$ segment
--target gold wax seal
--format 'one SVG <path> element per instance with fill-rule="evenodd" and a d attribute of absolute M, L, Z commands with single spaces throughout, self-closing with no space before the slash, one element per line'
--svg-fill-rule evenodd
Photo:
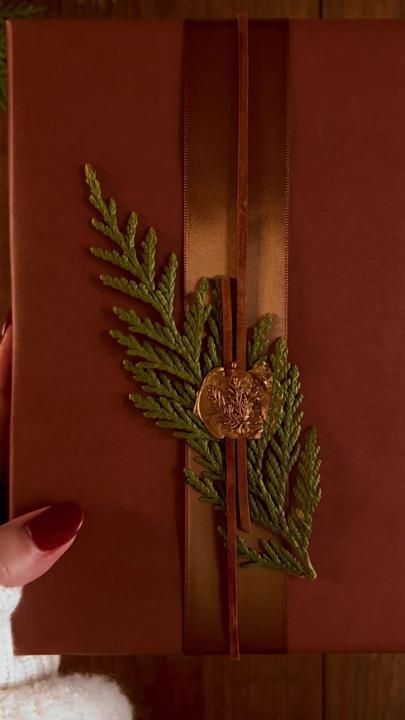
<path fill-rule="evenodd" d="M 194 412 L 202 421 L 212 436 L 218 439 L 222 439 L 226 436 L 235 439 L 241 438 L 258 439 L 262 435 L 265 420 L 268 416 L 273 383 L 271 371 L 267 363 L 263 363 L 249 371 L 240 371 L 234 365 L 227 374 L 223 368 L 215 368 L 207 374 L 197 395 Z"/>

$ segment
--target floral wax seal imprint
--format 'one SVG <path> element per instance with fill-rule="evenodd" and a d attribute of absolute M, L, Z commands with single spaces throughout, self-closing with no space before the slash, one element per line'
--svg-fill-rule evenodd
<path fill-rule="evenodd" d="M 272 374 L 269 365 L 264 362 L 249 371 L 238 370 L 235 362 L 227 374 L 223 368 L 216 368 L 207 374 L 197 395 L 194 412 L 202 421 L 212 436 L 218 439 L 222 439 L 226 436 L 233 439 L 243 438 L 252 439 L 259 439 L 263 432 L 265 422 L 268 417 L 273 384 Z"/>

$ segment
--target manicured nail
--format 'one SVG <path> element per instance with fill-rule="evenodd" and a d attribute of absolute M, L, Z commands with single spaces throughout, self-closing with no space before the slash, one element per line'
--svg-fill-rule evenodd
<path fill-rule="evenodd" d="M 3 324 L 0 335 L 0 343 L 2 339 L 3 339 L 6 332 L 12 321 L 12 313 L 10 309 Z"/>
<path fill-rule="evenodd" d="M 28 522 L 25 528 L 36 546 L 42 551 L 51 551 L 63 545 L 76 536 L 82 526 L 83 520 L 83 513 L 79 505 L 74 502 L 63 502 L 54 505 L 45 510 Z"/>

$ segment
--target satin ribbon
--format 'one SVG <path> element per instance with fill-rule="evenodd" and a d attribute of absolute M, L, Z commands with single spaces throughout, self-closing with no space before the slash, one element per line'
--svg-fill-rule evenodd
<path fill-rule="evenodd" d="M 186 24 L 185 69 L 186 74 L 184 191 L 185 195 L 185 292 L 192 292 L 200 276 L 238 276 L 238 266 L 235 249 L 236 228 L 238 107 L 238 37 L 233 22 L 191 23 Z M 250 206 L 246 282 L 246 319 L 250 326 L 263 314 L 270 311 L 275 315 L 274 336 L 286 333 L 287 257 L 287 184 L 286 81 L 288 38 L 288 22 L 250 23 L 250 102 L 249 169 Z M 212 508 L 200 502 L 194 490 L 186 487 L 185 587 L 185 651 L 191 653 L 227 652 L 227 592 L 225 554 L 216 529 L 223 520 Z M 242 651 L 251 653 L 281 651 L 286 649 L 286 580 L 283 574 L 261 569 L 239 571 L 238 591 L 240 642 Z M 266 533 L 253 526 L 249 541 Z"/>

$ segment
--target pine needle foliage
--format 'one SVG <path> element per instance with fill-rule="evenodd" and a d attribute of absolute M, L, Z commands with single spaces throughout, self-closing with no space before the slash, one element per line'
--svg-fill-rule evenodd
<path fill-rule="evenodd" d="M 7 54 L 6 31 L 6 21 L 14 19 L 28 19 L 42 14 L 47 8 L 24 2 L 10 2 L 0 5 L 0 109 L 5 111 L 7 107 Z"/>
<path fill-rule="evenodd" d="M 132 211 L 124 225 L 120 225 L 115 200 L 104 198 L 95 170 L 89 165 L 85 165 L 85 179 L 90 191 L 89 201 L 98 214 L 91 221 L 94 229 L 113 244 L 113 248 L 92 247 L 91 252 L 97 258 L 119 269 L 123 274 L 99 275 L 103 284 L 116 290 L 132 302 L 129 306 L 112 308 L 126 330 L 111 330 L 110 335 L 127 351 L 123 366 L 132 376 L 140 392 L 131 393 L 130 400 L 146 417 L 153 419 L 158 426 L 170 430 L 176 438 L 184 440 L 193 451 L 199 470 L 185 469 L 185 480 L 199 492 L 201 500 L 225 512 L 225 475 L 224 442 L 213 439 L 193 411 L 196 395 L 206 374 L 213 368 L 221 366 L 222 325 L 219 282 L 201 279 L 180 328 L 174 316 L 178 262 L 176 256 L 171 253 L 160 273 L 156 269 L 157 235 L 152 227 L 140 242 L 136 238 L 138 216 Z M 320 499 L 320 462 L 316 431 L 313 427 L 303 434 L 299 369 L 289 362 L 286 342 L 282 338 L 270 346 L 271 314 L 258 320 L 246 348 L 249 369 L 264 361 L 269 362 L 273 375 L 273 390 L 268 417 L 261 438 L 248 442 L 248 476 L 251 519 L 265 529 L 267 537 L 260 539 L 254 548 L 241 536 L 237 539 L 241 567 L 258 566 L 314 579 L 316 575 L 308 554 L 313 516 Z M 156 319 L 141 317 L 137 311 L 138 302 L 150 307 Z"/>

